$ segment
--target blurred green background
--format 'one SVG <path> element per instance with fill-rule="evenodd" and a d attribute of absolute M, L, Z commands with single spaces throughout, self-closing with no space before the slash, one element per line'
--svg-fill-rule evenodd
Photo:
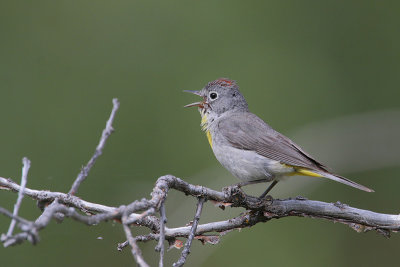
<path fill-rule="evenodd" d="M 117 96 L 121 103 L 114 125 L 116 131 L 109 140 L 103 153 L 77 195 L 86 200 L 115 206 L 148 196 L 158 176 L 170 173 L 196 184 L 201 184 L 216 189 L 237 182 L 215 159 L 199 126 L 201 118 L 195 109 L 185 110 L 182 106 L 197 100 L 195 96 L 182 93 L 184 89 L 197 90 L 215 78 L 228 77 L 238 81 L 252 111 L 341 174 L 376 190 L 372 195 L 337 183 L 309 178 L 294 178 L 277 186 L 272 195 L 283 198 L 299 195 L 327 202 L 339 201 L 358 207 L 386 213 L 400 213 L 399 207 L 400 125 L 400 22 L 398 1 L 126 1 L 0 1 L 0 176 L 20 181 L 22 157 L 27 156 L 32 162 L 28 183 L 29 188 L 67 192 L 80 169 L 92 155 L 112 106 L 111 99 Z M 296 218 L 285 218 L 227 234 L 218 245 L 202 245 L 196 242 L 188 261 L 189 266 L 249 265 L 296 266 L 369 266 L 397 264 L 400 236 L 395 234 L 389 240 L 375 233 L 358 234 L 346 226 L 320 220 Z M 59 225 L 54 222 L 40 233 L 41 241 L 36 247 L 26 243 L 20 246 L 0 250 L 1 266 L 133 266 L 133 260 L 129 250 L 118 252 L 115 245 L 125 239 L 120 224 L 105 223 L 95 227 L 89 227 L 69 220 Z M 187 223 L 194 214 L 195 201 L 171 191 L 167 204 L 168 227 L 179 226 Z M 220 211 L 207 202 L 201 222 L 230 218 L 243 210 Z M 33 220 L 40 214 L 34 201 L 25 198 L 19 215 Z M 154 251 L 155 242 L 140 245 L 148 262 L 156 266 L 159 257 Z M 16 199 L 16 194 L 0 190 L 0 205 L 11 210 Z M 178 258 L 180 251 L 170 250 L 167 254 L 167 266 Z M 0 232 L 7 232 L 9 220 L 2 215 L 0 219 Z M 254 195 L 264 188 L 249 188 L 245 190 Z M 134 235 L 144 231 L 133 228 Z"/>

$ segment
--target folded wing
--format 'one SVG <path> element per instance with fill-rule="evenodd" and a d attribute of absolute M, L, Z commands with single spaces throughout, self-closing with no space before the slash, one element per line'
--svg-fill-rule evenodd
<path fill-rule="evenodd" d="M 251 113 L 240 113 L 236 114 L 232 114 L 229 118 L 229 120 L 223 119 L 219 122 L 220 131 L 229 143 L 234 147 L 245 150 L 251 150 L 270 159 L 278 161 L 284 164 L 318 170 L 327 171 L 327 167 L 313 158 L 291 140 L 273 129 L 257 116 Z"/>

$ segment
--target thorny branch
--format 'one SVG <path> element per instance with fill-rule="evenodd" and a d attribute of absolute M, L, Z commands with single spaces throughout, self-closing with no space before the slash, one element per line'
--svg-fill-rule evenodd
<path fill-rule="evenodd" d="M 69 193 L 36 190 L 25 187 L 27 174 L 29 167 L 28 160 L 24 161 L 24 168 L 21 186 L 10 179 L 0 177 L 0 189 L 16 192 L 19 196 L 13 213 L 4 208 L 0 207 L 0 213 L 10 218 L 12 222 L 16 222 L 21 232 L 13 235 L 11 230 L 2 235 L 1 241 L 5 247 L 19 244 L 27 240 L 33 244 L 39 242 L 39 231 L 45 228 L 53 218 L 58 220 L 68 217 L 88 225 L 96 225 L 104 221 L 115 220 L 121 221 L 127 240 L 117 246 L 120 251 L 126 246 L 130 245 L 132 254 L 139 266 L 147 266 L 137 242 L 158 241 L 157 249 L 160 253 L 160 266 L 163 266 L 164 240 L 168 241 L 169 245 L 179 248 L 183 246 L 178 237 L 188 238 L 177 266 L 184 264 L 189 253 L 192 240 L 197 239 L 204 243 L 214 244 L 219 242 L 221 236 L 232 230 L 250 227 L 258 223 L 292 216 L 324 219 L 348 225 L 359 233 L 374 230 L 388 238 L 391 232 L 396 232 L 400 230 L 400 215 L 385 214 L 354 208 L 339 202 L 333 203 L 328 203 L 300 198 L 279 200 L 269 197 L 261 199 L 247 195 L 237 186 L 226 187 L 221 191 L 216 191 L 202 186 L 189 184 L 181 179 L 171 175 L 161 176 L 155 183 L 150 199 L 136 200 L 129 204 L 115 207 L 89 202 L 75 196 L 80 183 L 86 178 L 97 157 L 101 154 L 107 139 L 112 131 L 112 123 L 119 104 L 115 98 L 112 112 L 95 153 L 78 176 Z M 186 195 L 198 198 L 198 203 L 195 217 L 191 225 L 168 229 L 166 225 L 165 202 L 170 189 L 178 190 Z M 220 207 L 242 207 L 248 211 L 228 220 L 198 224 L 203 204 L 207 199 L 219 203 Z M 45 203 L 43 213 L 34 221 L 29 221 L 17 215 L 23 194 L 41 203 Z M 142 226 L 149 229 L 149 234 L 134 236 L 131 230 L 132 226 Z M 160 213 L 159 217 L 155 216 L 156 211 Z"/>

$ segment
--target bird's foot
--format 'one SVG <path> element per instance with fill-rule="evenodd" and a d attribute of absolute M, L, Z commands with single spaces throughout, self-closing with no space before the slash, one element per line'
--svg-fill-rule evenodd
<path fill-rule="evenodd" d="M 223 191 L 225 195 L 229 202 L 234 203 L 239 203 L 245 200 L 247 195 L 246 195 L 242 189 L 238 184 L 233 184 L 235 185 L 228 186 L 223 188 Z"/>
<path fill-rule="evenodd" d="M 239 192 L 243 192 L 241 188 L 243 185 L 240 184 L 242 183 L 239 183 L 235 184 L 228 186 L 222 188 L 222 191 L 230 195 L 230 196 L 235 194 Z"/>

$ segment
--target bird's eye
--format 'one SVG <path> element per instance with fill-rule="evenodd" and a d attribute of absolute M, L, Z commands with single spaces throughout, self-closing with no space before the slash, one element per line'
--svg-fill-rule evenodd
<path fill-rule="evenodd" d="M 212 91 L 214 92 L 210 92 L 209 96 L 211 100 L 215 100 L 219 97 L 218 96 L 217 92 Z"/>

